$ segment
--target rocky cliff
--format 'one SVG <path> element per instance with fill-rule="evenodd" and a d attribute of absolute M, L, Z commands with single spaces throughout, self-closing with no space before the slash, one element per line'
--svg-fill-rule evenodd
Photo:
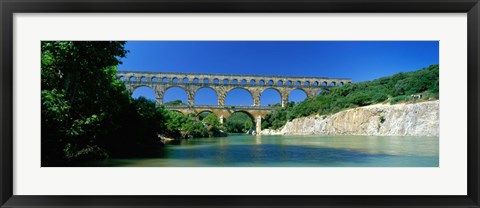
<path fill-rule="evenodd" d="M 345 110 L 329 116 L 315 116 L 302 118 L 298 118 L 286 123 L 284 127 L 278 130 L 272 130 L 266 129 L 261 132 L 262 135 L 365 135 L 388 136 L 439 136 L 439 100 L 410 104 L 398 104 L 394 105 L 382 104 L 368 106 Z"/>

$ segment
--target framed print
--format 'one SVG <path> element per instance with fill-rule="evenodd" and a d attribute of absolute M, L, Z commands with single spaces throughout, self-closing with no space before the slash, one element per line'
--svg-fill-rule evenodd
<path fill-rule="evenodd" d="M 1 207 L 52 207 L 57 206 L 110 207 L 333 207 L 382 206 L 419 207 L 424 206 L 479 207 L 478 180 L 478 113 L 479 1 L 336 1 L 180 1 L 109 1 L 2 1 L 1 65 Z"/>

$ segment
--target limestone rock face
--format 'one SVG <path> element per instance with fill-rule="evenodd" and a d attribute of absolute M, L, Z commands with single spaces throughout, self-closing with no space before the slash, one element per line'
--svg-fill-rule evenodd
<path fill-rule="evenodd" d="M 261 132 L 262 135 L 361 135 L 384 136 L 439 136 L 439 100 L 410 104 L 398 104 L 394 105 L 380 104 L 345 110 L 329 116 L 317 116 L 298 118 L 286 123 L 286 125 L 278 130 L 274 130 L 266 129 Z"/>

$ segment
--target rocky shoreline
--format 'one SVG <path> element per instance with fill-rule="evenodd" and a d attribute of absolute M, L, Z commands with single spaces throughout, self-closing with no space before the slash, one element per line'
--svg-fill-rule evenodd
<path fill-rule="evenodd" d="M 379 104 L 345 110 L 332 115 L 324 116 L 313 116 L 295 119 L 291 121 L 287 122 L 285 126 L 277 130 L 265 129 L 261 131 L 261 135 L 360 135 L 383 136 L 439 136 L 439 100 L 416 103 L 390 105 L 388 104 Z"/>

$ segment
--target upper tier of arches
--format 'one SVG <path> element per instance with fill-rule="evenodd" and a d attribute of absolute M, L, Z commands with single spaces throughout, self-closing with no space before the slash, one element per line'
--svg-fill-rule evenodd
<path fill-rule="evenodd" d="M 347 78 L 337 78 L 315 77 L 282 76 L 243 75 L 213 74 L 199 74 L 177 73 L 165 73 L 143 72 L 131 72 L 121 71 L 117 73 L 117 77 L 122 81 L 151 83 L 182 84 L 195 84 L 234 85 L 238 85 L 255 86 L 259 85 L 266 86 L 272 86 L 311 87 L 334 86 L 340 86 L 345 84 L 352 83 L 352 80 Z"/>

